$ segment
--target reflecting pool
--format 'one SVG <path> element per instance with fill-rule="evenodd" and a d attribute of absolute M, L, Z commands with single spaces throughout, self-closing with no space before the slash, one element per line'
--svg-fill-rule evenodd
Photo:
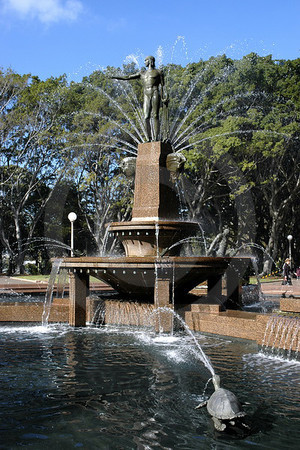
<path fill-rule="evenodd" d="M 19 448 L 23 446 L 35 449 L 70 449 L 74 448 L 103 449 L 239 449 L 247 448 L 282 449 L 300 448 L 299 423 L 299 363 L 280 359 L 272 359 L 260 353 L 256 345 L 248 342 L 195 334 L 203 349 L 210 359 L 224 386 L 236 393 L 241 401 L 251 402 L 244 409 L 249 413 L 253 428 L 251 435 L 239 439 L 216 432 L 205 408 L 195 410 L 197 404 L 212 393 L 212 383 L 208 384 L 205 394 L 204 389 L 210 374 L 201 362 L 189 337 L 180 333 L 173 336 L 157 336 L 153 333 L 113 327 L 74 329 L 64 325 L 53 325 L 48 327 L 1 325 L 0 330 L 0 449 Z"/>

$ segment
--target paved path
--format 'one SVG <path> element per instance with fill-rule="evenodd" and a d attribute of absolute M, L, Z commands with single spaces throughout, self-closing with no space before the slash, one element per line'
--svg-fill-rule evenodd
<path fill-rule="evenodd" d="M 28 285 L 28 286 L 33 284 L 46 284 L 47 286 L 47 281 L 40 281 L 30 280 L 26 280 L 26 278 L 19 279 L 14 277 L 4 276 L 6 275 L 1 275 L 0 278 L 0 287 L 8 286 L 16 286 L 24 284 L 24 285 Z"/>
<path fill-rule="evenodd" d="M 292 285 L 282 285 L 282 280 L 266 282 L 262 282 L 261 285 L 262 291 L 266 296 L 270 295 L 271 296 L 276 296 L 280 297 L 284 294 L 287 297 L 291 295 L 295 297 L 300 297 L 300 280 L 294 279 L 292 281 Z"/>
<path fill-rule="evenodd" d="M 0 276 L 0 290 L 14 290 L 20 292 L 29 292 L 27 291 L 36 292 L 45 292 L 47 287 L 47 281 L 40 281 L 26 280 L 26 278 L 18 279 L 14 277 Z M 296 297 L 300 297 L 300 280 L 293 279 L 293 283 L 291 286 L 287 285 L 283 285 L 281 280 L 268 282 L 266 281 L 261 283 L 262 290 L 263 294 L 273 296 L 281 297 L 284 293 L 287 298 L 290 294 Z M 99 283 L 91 283 L 91 288 L 96 290 L 101 289 L 111 289 L 106 285 L 99 281 Z"/>
<path fill-rule="evenodd" d="M 10 290 L 18 292 L 23 292 L 33 291 L 31 292 L 45 291 L 47 288 L 48 282 L 46 281 L 36 281 L 23 279 L 19 279 L 12 277 L 0 275 L 0 290 Z"/>
<path fill-rule="evenodd" d="M 1 275 L 0 278 L 0 293 L 4 291 L 13 291 L 19 293 L 43 293 L 47 291 L 48 281 L 26 280 L 26 277 L 22 278 L 18 278 Z M 100 281 L 90 284 L 91 290 L 112 290 L 112 288 L 104 283 Z M 68 289 L 68 285 L 66 289 Z"/>

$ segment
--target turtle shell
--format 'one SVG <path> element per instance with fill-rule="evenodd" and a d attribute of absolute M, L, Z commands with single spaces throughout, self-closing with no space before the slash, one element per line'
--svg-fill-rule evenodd
<path fill-rule="evenodd" d="M 207 405 L 207 409 L 210 415 L 222 420 L 231 419 L 238 417 L 242 417 L 247 414 L 242 410 L 242 407 L 236 396 L 230 391 L 222 388 L 218 388 L 212 395 L 208 401 Z"/>

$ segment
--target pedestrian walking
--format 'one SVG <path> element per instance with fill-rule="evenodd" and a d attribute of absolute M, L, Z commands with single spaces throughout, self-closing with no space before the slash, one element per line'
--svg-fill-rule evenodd
<path fill-rule="evenodd" d="M 283 274 L 283 279 L 282 284 L 285 285 L 292 285 L 292 277 L 291 262 L 289 258 L 287 259 L 286 259 L 284 264 L 283 267 L 283 271 L 282 276 Z"/>

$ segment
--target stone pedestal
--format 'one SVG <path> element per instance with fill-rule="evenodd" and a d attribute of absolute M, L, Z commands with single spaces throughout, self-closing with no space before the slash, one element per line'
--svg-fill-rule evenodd
<path fill-rule="evenodd" d="M 86 327 L 86 300 L 89 294 L 89 276 L 86 271 L 77 271 L 69 273 L 70 291 L 70 295 L 69 318 L 69 325 L 76 327 Z"/>
<path fill-rule="evenodd" d="M 166 165 L 168 155 L 174 154 L 169 143 L 157 142 L 139 144 L 136 164 L 135 185 L 134 202 L 131 222 L 117 222 L 110 224 L 110 231 L 115 234 L 124 246 L 126 256 L 133 257 L 143 257 L 164 255 L 173 256 L 179 255 L 181 246 L 176 244 L 181 240 L 197 233 L 199 227 L 197 223 L 179 221 L 179 202 L 172 176 Z"/>
<path fill-rule="evenodd" d="M 158 142 L 151 142 L 138 145 L 138 154 L 136 164 L 134 203 L 132 214 L 132 221 L 140 220 L 147 221 L 152 220 L 157 221 L 161 219 L 166 220 L 171 219 L 178 220 L 179 204 L 174 185 L 171 180 L 170 173 L 166 167 L 166 159 L 168 154 L 172 153 L 172 149 L 170 143 Z"/>
<path fill-rule="evenodd" d="M 199 283 L 208 280 L 208 298 L 218 300 L 221 296 L 221 278 L 229 264 L 229 258 L 191 257 L 180 257 L 180 247 L 185 238 L 196 235 L 199 228 L 197 223 L 179 221 L 179 203 L 174 182 L 174 166 L 178 162 L 170 144 L 161 142 L 139 144 L 136 165 L 134 202 L 131 221 L 111 223 L 109 231 L 119 238 L 125 248 L 125 256 L 116 258 L 75 258 L 65 259 L 61 267 L 73 268 L 74 272 L 70 277 L 70 326 L 86 326 L 86 303 L 89 282 L 88 269 L 96 277 L 110 284 L 117 292 L 128 295 L 141 295 L 153 304 L 154 295 L 154 308 L 158 309 L 156 325 L 157 331 L 171 332 L 173 327 L 173 313 L 175 299 L 184 302 L 185 295 Z M 233 306 L 238 308 L 240 301 L 239 263 L 236 258 L 236 264 L 231 264 L 228 270 L 227 284 L 228 296 Z M 167 161 L 174 157 L 175 161 L 171 161 L 167 169 Z M 170 300 L 172 291 L 174 291 L 174 300 Z"/>
<path fill-rule="evenodd" d="M 220 300 L 222 295 L 222 275 L 216 275 L 208 277 L 207 282 L 207 296 L 209 300 Z"/>
<path fill-rule="evenodd" d="M 170 284 L 170 278 L 157 278 L 155 283 L 154 296 L 155 320 L 155 326 L 156 332 L 163 333 L 168 333 L 172 332 L 173 328 L 173 305 L 171 301 Z"/>
<path fill-rule="evenodd" d="M 232 264 L 228 268 L 226 272 L 227 294 L 228 299 L 225 304 L 226 308 L 233 309 L 240 309 L 242 306 L 241 298 L 242 290 L 242 285 L 238 269 Z"/>

